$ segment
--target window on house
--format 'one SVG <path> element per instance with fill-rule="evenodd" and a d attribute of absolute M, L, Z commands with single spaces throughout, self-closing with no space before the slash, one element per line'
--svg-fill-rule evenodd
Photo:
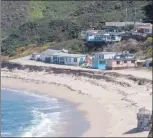
<path fill-rule="evenodd" d="M 125 63 L 127 63 L 126 59 L 124 62 Z"/>
<path fill-rule="evenodd" d="M 120 64 L 120 61 L 117 61 L 117 64 Z"/>
<path fill-rule="evenodd" d="M 54 59 L 56 62 L 57 58 L 58 57 L 53 57 L 53 61 Z"/>
<path fill-rule="evenodd" d="M 60 57 L 60 60 L 63 61 L 64 61 L 64 57 Z"/>
<path fill-rule="evenodd" d="M 135 60 L 132 60 L 131 63 L 135 63 Z"/>
<path fill-rule="evenodd" d="M 77 58 L 74 58 L 74 62 L 77 62 Z"/>
<path fill-rule="evenodd" d="M 104 60 L 100 60 L 99 63 L 100 64 L 105 64 L 105 61 Z"/>
<path fill-rule="evenodd" d="M 71 58 L 67 58 L 66 62 L 67 60 L 67 62 L 71 62 Z"/>
<path fill-rule="evenodd" d="M 104 59 L 104 55 L 99 55 L 99 59 Z"/>

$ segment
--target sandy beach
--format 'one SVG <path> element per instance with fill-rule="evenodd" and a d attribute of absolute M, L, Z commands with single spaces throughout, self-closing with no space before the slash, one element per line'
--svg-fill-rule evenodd
<path fill-rule="evenodd" d="M 152 111 L 152 89 L 151 78 L 150 81 L 148 76 L 147 79 L 142 78 L 142 81 L 140 78 L 132 77 L 118 73 L 116 75 L 111 72 L 104 73 L 94 72 L 93 74 L 90 72 L 83 73 L 89 75 L 78 75 L 70 72 L 69 74 L 63 72 L 57 73 L 50 71 L 49 72 L 43 71 L 30 71 L 29 69 L 21 70 L 15 69 L 9 70 L 5 68 L 2 68 L 1 73 L 1 83 L 2 87 L 24 89 L 34 91 L 40 94 L 44 94 L 49 96 L 53 96 L 59 98 L 78 104 L 78 110 L 85 113 L 85 118 L 90 122 L 90 126 L 88 130 L 84 132 L 82 136 L 88 136 L 105 137 L 109 136 L 118 137 L 147 137 L 149 132 L 136 132 L 137 123 L 137 119 L 136 115 L 139 108 L 144 107 Z M 139 74 L 143 73 L 140 69 Z M 94 76 L 98 76 L 97 78 Z"/>

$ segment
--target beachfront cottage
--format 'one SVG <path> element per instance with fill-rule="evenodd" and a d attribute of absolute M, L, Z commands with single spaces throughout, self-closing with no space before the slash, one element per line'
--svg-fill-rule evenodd
<path fill-rule="evenodd" d="M 53 57 L 53 63 L 56 64 L 60 64 L 69 65 L 78 66 L 84 63 L 85 61 L 86 55 L 77 54 L 73 54 L 61 53 L 56 53 L 52 55 Z"/>
<path fill-rule="evenodd" d="M 137 65 L 135 58 L 132 54 L 126 53 L 117 53 L 114 57 L 114 58 L 108 60 L 107 62 L 106 69 L 116 69 L 131 68 L 138 66 Z"/>
<path fill-rule="evenodd" d="M 53 56 L 52 55 L 56 53 L 61 53 L 61 50 L 59 50 L 47 49 L 47 50 L 42 52 L 41 54 L 40 52 L 40 59 L 42 62 L 51 63 L 53 62 Z"/>
<path fill-rule="evenodd" d="M 92 61 L 92 68 L 97 69 L 106 69 L 107 60 L 109 59 L 113 59 L 117 52 L 97 52 L 99 53 L 95 53 L 93 58 Z"/>

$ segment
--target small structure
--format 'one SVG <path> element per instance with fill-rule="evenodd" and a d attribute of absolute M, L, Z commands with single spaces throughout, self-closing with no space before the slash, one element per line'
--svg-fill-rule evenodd
<path fill-rule="evenodd" d="M 111 37 L 111 42 L 117 42 L 121 41 L 122 37 L 122 34 L 120 33 L 110 32 L 112 33 L 109 33 Z"/>
<path fill-rule="evenodd" d="M 71 65 L 78 66 L 84 63 L 85 61 L 86 55 L 77 54 L 73 54 L 61 53 L 54 53 L 56 54 L 52 54 L 52 63 L 57 64 Z"/>
<path fill-rule="evenodd" d="M 38 53 L 34 53 L 30 55 L 30 60 L 33 60 L 40 61 L 40 54 Z"/>
<path fill-rule="evenodd" d="M 126 53 L 122 52 L 124 53 L 117 53 L 113 58 L 108 60 L 107 63 L 106 69 L 119 69 L 128 68 L 132 68 L 137 66 L 135 58 L 132 54 Z"/>
<path fill-rule="evenodd" d="M 137 33 L 144 34 L 152 34 L 152 27 L 148 26 L 150 27 L 146 26 L 148 27 L 144 26 L 139 26 L 141 27 L 137 27 L 135 32 Z"/>
<path fill-rule="evenodd" d="M 102 32 L 96 32 L 98 33 L 91 34 L 87 34 L 86 37 L 86 41 L 89 42 L 97 42 L 104 43 L 111 42 L 111 35 L 110 34 L 105 32 L 106 33 Z"/>
<path fill-rule="evenodd" d="M 88 42 L 92 43 L 93 41 L 93 43 L 96 42 L 102 43 L 115 42 L 121 41 L 122 35 L 122 33 L 116 32 L 107 32 L 103 30 L 95 30 L 91 31 L 87 31 L 85 35 L 84 33 L 84 39 Z"/>
<path fill-rule="evenodd" d="M 92 61 L 92 68 L 97 69 L 106 69 L 106 66 L 108 59 L 113 59 L 117 52 L 97 52 L 99 53 L 95 53 Z"/>
<path fill-rule="evenodd" d="M 59 53 L 61 53 L 61 50 L 59 50 L 47 49 L 47 50 L 42 52 L 41 54 L 40 52 L 40 59 L 42 62 L 51 63 L 52 63 L 53 58 L 52 60 L 52 54 Z"/>
<path fill-rule="evenodd" d="M 145 108 L 140 108 L 138 113 L 137 114 L 137 119 L 138 121 L 137 126 L 137 130 L 140 131 L 150 131 L 152 126 L 152 116 L 150 112 L 150 111 Z"/>

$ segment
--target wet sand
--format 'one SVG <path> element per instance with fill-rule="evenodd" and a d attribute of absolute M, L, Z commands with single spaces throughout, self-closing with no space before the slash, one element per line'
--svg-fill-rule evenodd
<path fill-rule="evenodd" d="M 84 136 L 103 136 L 107 135 L 105 127 L 106 128 L 107 128 L 108 122 L 106 119 L 106 117 L 109 121 L 109 113 L 104 109 L 102 105 L 100 107 L 96 99 L 89 97 L 88 96 L 75 93 L 70 90 L 66 88 L 61 86 L 57 86 L 50 84 L 44 84 L 40 83 L 28 82 L 24 80 L 17 79 L 7 78 L 2 77 L 2 87 L 6 88 L 21 89 L 25 89 L 30 91 L 34 91 L 38 94 L 47 95 L 53 97 L 64 99 L 76 104 L 80 104 L 78 106 L 78 110 L 84 112 L 85 118 L 85 119 L 89 121 L 90 128 L 85 132 L 81 135 Z M 72 136 L 72 132 L 68 132 L 72 129 L 68 130 L 67 131 L 65 135 L 68 136 Z M 80 131 L 76 129 L 77 130 L 74 132 L 73 132 L 77 137 L 80 133 Z M 82 125 L 83 124 L 78 124 L 81 126 L 77 129 L 84 129 Z M 96 108 L 99 107 L 99 109 Z"/>

